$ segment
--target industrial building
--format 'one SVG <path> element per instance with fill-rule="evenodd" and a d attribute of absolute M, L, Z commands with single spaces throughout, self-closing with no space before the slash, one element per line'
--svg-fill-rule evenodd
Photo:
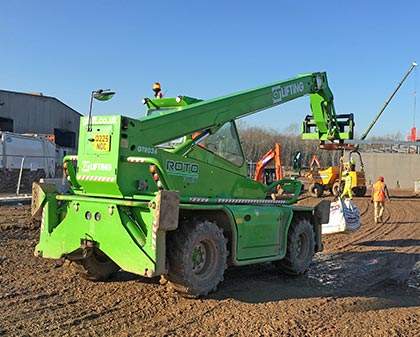
<path fill-rule="evenodd" d="M 76 148 L 81 114 L 56 98 L 44 95 L 40 93 L 24 93 L 5 90 L 0 90 L 0 131 L 7 131 L 22 134 L 38 134 L 49 135 L 57 145 L 67 148 Z"/>

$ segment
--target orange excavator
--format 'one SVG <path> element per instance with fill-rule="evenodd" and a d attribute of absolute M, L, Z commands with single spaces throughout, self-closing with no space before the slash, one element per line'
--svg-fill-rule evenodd
<path fill-rule="evenodd" d="M 281 145 L 275 142 L 275 146 L 262 156 L 262 157 L 256 164 L 254 179 L 255 180 L 264 184 L 268 185 L 267 196 L 274 200 L 286 200 L 292 196 L 297 197 L 302 191 L 302 184 L 297 180 L 293 178 L 284 178 L 282 167 L 281 154 Z M 265 167 L 272 161 L 274 161 L 274 169 Z M 298 151 L 298 157 L 301 158 L 301 153 Z M 275 183 L 274 189 L 269 188 Z"/>
<path fill-rule="evenodd" d="M 320 162 L 318 156 L 315 154 L 314 154 L 311 160 L 310 165 L 310 169 L 313 170 L 315 166 L 315 164 L 318 169 L 322 168 L 321 167 Z"/>
<path fill-rule="evenodd" d="M 275 167 L 274 170 L 275 176 L 273 180 L 278 180 L 283 179 L 283 173 L 281 159 L 281 145 L 276 142 L 275 146 L 266 153 L 263 156 L 256 164 L 254 180 L 267 184 L 268 182 L 265 176 L 265 168 L 270 161 L 274 160 Z"/>

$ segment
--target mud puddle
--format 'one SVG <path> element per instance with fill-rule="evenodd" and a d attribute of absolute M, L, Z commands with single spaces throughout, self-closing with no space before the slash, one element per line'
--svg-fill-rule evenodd
<path fill-rule="evenodd" d="M 372 291 L 384 285 L 392 285 L 400 287 L 408 287 L 419 290 L 420 280 L 420 254 L 410 254 L 391 251 L 374 251 L 372 252 L 360 252 L 317 254 L 317 255 L 307 274 L 308 277 L 315 280 L 328 287 L 345 292 L 351 291 L 360 292 Z"/>

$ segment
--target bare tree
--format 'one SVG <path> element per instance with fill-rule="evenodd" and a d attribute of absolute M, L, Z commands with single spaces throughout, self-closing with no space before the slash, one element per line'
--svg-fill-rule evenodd
<path fill-rule="evenodd" d="M 289 167 L 292 166 L 293 158 L 296 152 L 301 151 L 303 160 L 302 162 L 304 166 L 309 166 L 312 157 L 315 153 L 320 160 L 322 166 L 330 166 L 338 163 L 339 159 L 339 154 L 335 151 L 320 150 L 319 145 L 317 141 L 303 141 L 297 131 L 297 125 L 291 125 L 281 132 L 265 127 L 251 127 L 241 122 L 238 126 L 242 144 L 246 158 L 251 161 L 255 162 L 259 160 L 269 149 L 273 148 L 275 143 L 280 143 L 282 147 L 282 160 L 285 166 Z"/>

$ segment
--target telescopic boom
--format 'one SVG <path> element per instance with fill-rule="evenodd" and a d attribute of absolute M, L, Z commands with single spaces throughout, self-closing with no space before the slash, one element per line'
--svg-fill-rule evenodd
<path fill-rule="evenodd" d="M 203 101 L 194 98 L 178 96 L 177 98 L 147 99 L 143 100 L 149 109 L 149 115 L 141 119 L 139 131 L 142 135 L 142 139 L 150 145 L 157 145 L 199 131 L 217 129 L 227 122 L 266 109 L 279 105 L 306 95 L 310 95 L 311 116 L 307 116 L 307 120 L 316 130 L 305 129 L 303 133 L 303 139 L 318 139 L 322 141 L 329 141 L 352 139 L 353 135 L 353 117 L 347 114 L 345 122 L 337 120 L 342 116 L 336 116 L 333 100 L 333 95 L 328 85 L 326 72 L 317 72 L 298 76 L 294 78 L 253 89 L 247 90 L 211 100 Z M 348 127 L 348 131 L 344 132 L 344 127 Z M 156 132 L 156 130 L 165 130 L 165 132 Z"/>

